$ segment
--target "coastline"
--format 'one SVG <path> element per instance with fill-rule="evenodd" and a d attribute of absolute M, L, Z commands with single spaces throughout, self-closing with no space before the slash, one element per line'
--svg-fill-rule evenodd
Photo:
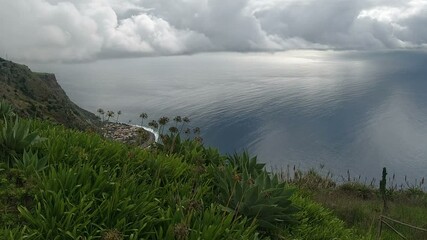
<path fill-rule="evenodd" d="M 147 148 L 153 143 L 157 142 L 159 137 L 158 133 L 153 130 L 153 129 L 146 127 L 138 125 L 134 125 L 118 122 L 108 122 L 103 124 L 101 128 L 102 136 L 109 139 L 129 144 L 135 144 L 142 148 Z M 142 129 L 149 135 L 144 138 L 146 138 L 142 143 L 138 143 L 138 141 L 141 141 L 140 136 L 141 132 L 139 131 Z"/>
<path fill-rule="evenodd" d="M 149 135 L 153 135 L 154 141 L 154 142 L 158 142 L 159 138 L 159 134 L 151 128 L 139 125 L 131 125 L 129 126 L 139 127 L 137 128 L 142 128 L 148 132 L 152 134 Z M 129 125 L 128 123 L 127 125 Z"/>

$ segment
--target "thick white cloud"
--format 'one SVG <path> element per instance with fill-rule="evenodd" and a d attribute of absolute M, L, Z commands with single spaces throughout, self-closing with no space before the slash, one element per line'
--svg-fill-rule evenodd
<path fill-rule="evenodd" d="M 208 51 L 272 51 L 303 48 L 340 49 L 372 49 L 427 48 L 427 0 L 361 0 L 353 1 L 329 0 L 94 0 L 0 0 L 0 56 L 7 54 L 15 59 L 46 61 L 81 61 L 116 57 L 184 54 Z"/>
<path fill-rule="evenodd" d="M 53 60 L 51 59 L 79 60 L 87 58 L 94 55 L 101 50 L 103 39 L 97 32 L 98 27 L 96 22 L 91 18 L 82 14 L 73 4 L 66 2 L 61 2 L 54 6 L 44 1 L 34 1 L 16 0 L 12 1 L 0 0 L 0 51 L 20 59 Z"/>

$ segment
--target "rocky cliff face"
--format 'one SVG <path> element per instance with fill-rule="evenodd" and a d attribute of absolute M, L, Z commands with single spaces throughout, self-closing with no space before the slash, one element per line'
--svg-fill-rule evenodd
<path fill-rule="evenodd" d="M 54 121 L 69 127 L 81 129 L 96 128 L 98 121 L 95 115 L 79 107 L 70 100 L 58 83 L 54 74 L 42 73 L 33 73 L 27 66 L 17 64 L 0 58 L 0 98 L 13 105 L 17 113 L 22 116 L 31 117 Z"/>

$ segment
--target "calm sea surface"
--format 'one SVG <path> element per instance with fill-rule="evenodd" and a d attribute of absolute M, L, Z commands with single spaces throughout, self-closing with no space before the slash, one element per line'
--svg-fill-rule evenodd
<path fill-rule="evenodd" d="M 427 176 L 427 52 L 377 52 L 373 53 L 347 52 L 292 51 L 273 54 L 259 53 L 244 54 L 223 53 L 151 58 L 108 60 L 79 64 L 27 64 L 35 71 L 55 72 L 59 82 L 73 101 L 82 107 L 95 113 L 98 108 L 122 112 L 121 121 L 139 123 L 140 112 L 147 112 L 151 120 L 163 115 L 175 115 L 190 116 L 193 126 L 200 126 L 206 144 L 220 148 L 223 153 L 231 153 L 246 149 L 260 160 L 278 168 L 295 165 L 302 169 L 317 168 L 324 164 L 324 171 L 330 170 L 337 175 L 345 174 L 349 168 L 352 176 L 360 175 L 364 178 L 380 177 L 382 168 L 387 166 L 389 173 L 395 173 L 400 182 L 406 174 L 411 181 Z"/>

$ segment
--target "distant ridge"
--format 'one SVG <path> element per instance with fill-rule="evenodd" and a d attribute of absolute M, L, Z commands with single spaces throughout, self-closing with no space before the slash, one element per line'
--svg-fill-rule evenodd
<path fill-rule="evenodd" d="M 95 128 L 99 122 L 95 115 L 79 107 L 71 101 L 58 83 L 54 74 L 46 73 L 36 73 L 31 71 L 27 66 L 19 64 L 0 58 L 0 98 L 13 105 L 17 114 L 24 117 L 31 117 L 48 120 L 59 123 L 71 128 L 84 129 Z"/>

